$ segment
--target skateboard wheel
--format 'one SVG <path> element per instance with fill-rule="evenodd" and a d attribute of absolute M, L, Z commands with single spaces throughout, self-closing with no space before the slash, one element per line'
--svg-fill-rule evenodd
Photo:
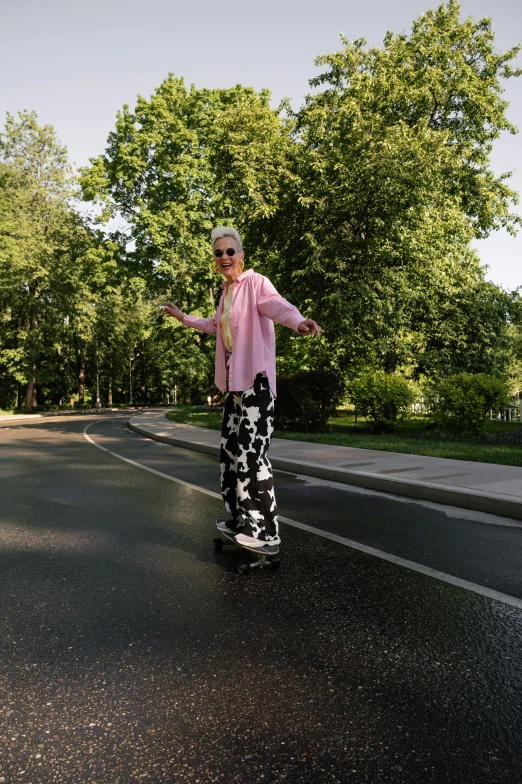
<path fill-rule="evenodd" d="M 215 552 L 220 553 L 223 551 L 223 540 L 221 539 L 213 539 L 214 547 Z"/>
<path fill-rule="evenodd" d="M 271 569 L 273 570 L 277 570 L 281 567 L 280 566 L 281 563 L 279 558 L 274 558 L 271 562 Z"/>
<path fill-rule="evenodd" d="M 240 574 L 246 574 L 250 572 L 251 568 L 250 564 L 245 562 L 240 562 L 237 567 L 239 575 Z"/>

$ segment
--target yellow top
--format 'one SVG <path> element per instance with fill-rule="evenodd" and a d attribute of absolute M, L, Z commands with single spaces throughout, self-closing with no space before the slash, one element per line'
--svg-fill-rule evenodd
<path fill-rule="evenodd" d="M 229 320 L 229 312 L 233 296 L 234 282 L 229 285 L 224 299 L 223 310 L 220 321 L 221 331 L 224 343 L 228 351 L 232 351 L 232 346 L 233 340 Z"/>

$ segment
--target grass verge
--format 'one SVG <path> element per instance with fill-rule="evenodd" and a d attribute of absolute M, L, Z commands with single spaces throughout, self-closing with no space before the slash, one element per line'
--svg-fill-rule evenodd
<path fill-rule="evenodd" d="M 307 442 L 320 443 L 401 453 L 516 466 L 522 466 L 522 446 L 499 443 L 485 443 L 477 439 L 459 437 L 427 438 L 423 436 L 426 420 L 420 417 L 411 419 L 399 425 L 398 433 L 377 435 L 362 431 L 366 423 L 359 419 L 358 426 L 360 433 L 354 426 L 353 415 L 344 411 L 340 416 L 331 419 L 330 424 L 334 432 L 322 434 L 296 433 L 284 431 L 274 431 L 274 437 Z M 167 419 L 187 424 L 219 430 L 221 426 L 222 412 L 200 410 L 200 407 L 180 406 L 176 410 L 166 414 Z M 521 423 L 486 422 L 486 437 L 494 438 L 506 433 L 521 431 Z"/>

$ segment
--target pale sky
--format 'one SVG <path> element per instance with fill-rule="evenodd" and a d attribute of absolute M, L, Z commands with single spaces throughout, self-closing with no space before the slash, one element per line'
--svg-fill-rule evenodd
<path fill-rule="evenodd" d="M 116 112 L 127 102 L 133 108 L 138 94 L 148 97 L 171 71 L 200 87 L 229 87 L 239 84 L 272 90 L 274 106 L 286 95 L 297 109 L 308 89 L 308 81 L 317 71 L 312 61 L 318 54 L 338 50 L 341 31 L 350 39 L 364 37 L 372 44 L 380 44 L 387 29 L 397 32 L 409 30 L 413 19 L 439 3 L 428 0 L 402 0 L 401 4 L 384 0 L 266 0 L 262 3 L 249 0 L 195 0 L 188 2 L 157 0 L 0 0 L 0 71 L 4 77 L 0 85 L 0 125 L 4 125 L 5 111 L 36 110 L 41 124 L 51 123 L 68 148 L 71 160 L 79 166 L 103 152 L 108 133 L 114 126 Z M 489 266 L 488 278 L 510 290 L 522 284 L 522 232 L 514 239 L 502 231 L 477 244 L 483 263 Z M 504 50 L 522 41 L 522 3 L 518 0 L 462 0 L 462 15 L 476 18 L 492 16 L 497 48 Z M 492 161 L 496 172 L 516 170 L 509 184 L 522 193 L 522 136 L 506 135 L 497 142 Z M 505 96 L 510 102 L 508 117 L 522 129 L 522 78 L 507 81 Z"/>

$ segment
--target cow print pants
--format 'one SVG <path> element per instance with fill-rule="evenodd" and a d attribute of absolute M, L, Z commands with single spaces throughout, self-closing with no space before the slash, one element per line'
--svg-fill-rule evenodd
<path fill-rule="evenodd" d="M 228 392 L 225 401 L 220 448 L 221 491 L 226 509 L 236 524 L 238 532 L 268 542 L 279 542 L 279 530 L 271 465 L 267 457 L 267 453 L 273 429 L 274 399 L 266 376 L 260 373 L 256 376 L 253 386 L 244 392 Z"/>

